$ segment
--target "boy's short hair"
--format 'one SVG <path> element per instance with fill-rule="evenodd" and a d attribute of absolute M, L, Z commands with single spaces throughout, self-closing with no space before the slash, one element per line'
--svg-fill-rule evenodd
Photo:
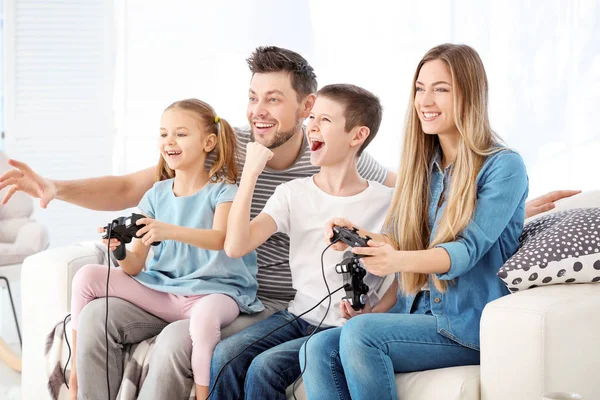
<path fill-rule="evenodd" d="M 345 107 L 344 115 L 346 120 L 345 127 L 345 131 L 348 132 L 357 126 L 367 126 L 371 132 L 358 151 L 359 156 L 363 151 L 375 137 L 379 129 L 381 123 L 383 111 L 379 98 L 369 91 L 355 85 L 347 84 L 333 84 L 322 87 L 317 93 L 317 97 L 321 96 L 326 97 L 341 104 Z"/>
<path fill-rule="evenodd" d="M 246 61 L 252 74 L 259 73 L 264 73 L 285 71 L 290 73 L 292 88 L 296 91 L 298 100 L 299 101 L 310 94 L 316 92 L 317 88 L 316 74 L 306 59 L 299 54 L 290 50 L 281 48 L 274 46 L 261 46 L 256 49 Z"/>

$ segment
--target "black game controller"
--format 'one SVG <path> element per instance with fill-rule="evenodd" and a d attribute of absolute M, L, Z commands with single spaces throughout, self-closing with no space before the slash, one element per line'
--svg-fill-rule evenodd
<path fill-rule="evenodd" d="M 137 237 L 137 231 L 146 225 L 137 225 L 136 223 L 139 219 L 146 218 L 144 215 L 133 213 L 130 217 L 120 217 L 115 219 L 105 227 L 106 233 L 103 235 L 103 239 L 108 239 L 109 229 L 110 228 L 110 237 L 116 239 L 121 243 L 113 252 L 117 260 L 123 260 L 126 256 L 126 249 L 125 244 L 130 243 L 133 237 Z M 162 242 L 152 242 L 153 246 L 159 245 Z"/>
<path fill-rule="evenodd" d="M 359 310 L 365 307 L 369 289 L 368 285 L 363 283 L 363 279 L 367 273 L 360 263 L 360 258 L 356 255 L 346 251 L 345 256 L 342 262 L 336 265 L 336 272 L 342 274 L 344 278 L 344 288 L 346 292 L 346 296 L 342 299 L 347 299 L 354 310 Z"/>
<path fill-rule="evenodd" d="M 365 307 L 369 286 L 363 283 L 363 279 L 366 275 L 366 271 L 360 263 L 360 258 L 367 256 L 356 254 L 346 251 L 344 260 L 340 263 L 336 265 L 336 272 L 342 274 L 344 278 L 344 288 L 347 294 L 343 299 L 347 299 L 350 303 L 353 309 L 359 310 Z M 368 241 L 372 239 L 368 236 L 363 237 L 358 234 L 358 229 L 354 227 L 352 229 L 345 227 L 334 225 L 332 229 L 334 234 L 330 240 L 332 243 L 340 241 L 352 247 L 368 247 Z"/>
<path fill-rule="evenodd" d="M 354 247 L 369 247 L 367 243 L 372 239 L 368 236 L 363 237 L 358 234 L 358 229 L 354 227 L 351 229 L 334 225 L 332 229 L 335 234 L 330 238 L 330 242 L 334 242 L 341 241 L 349 246 Z M 359 258 L 364 255 L 355 255 Z"/>

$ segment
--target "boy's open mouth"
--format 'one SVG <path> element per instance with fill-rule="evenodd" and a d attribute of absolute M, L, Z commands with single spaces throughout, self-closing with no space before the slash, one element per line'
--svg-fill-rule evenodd
<path fill-rule="evenodd" d="M 310 139 L 310 143 L 311 151 L 317 151 L 321 149 L 325 144 L 324 142 L 316 139 Z"/>

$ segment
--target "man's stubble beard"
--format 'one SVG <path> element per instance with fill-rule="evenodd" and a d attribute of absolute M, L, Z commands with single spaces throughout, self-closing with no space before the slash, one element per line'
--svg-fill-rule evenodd
<path fill-rule="evenodd" d="M 303 123 L 303 121 L 300 117 L 300 112 L 296 112 L 296 119 L 297 123 L 292 130 L 284 131 L 277 131 L 272 139 L 270 143 L 262 144 L 266 147 L 271 150 L 275 149 L 281 146 L 291 139 L 294 135 L 294 134 L 300 130 Z M 251 124 L 251 141 L 256 141 L 254 133 L 254 128 Z"/>

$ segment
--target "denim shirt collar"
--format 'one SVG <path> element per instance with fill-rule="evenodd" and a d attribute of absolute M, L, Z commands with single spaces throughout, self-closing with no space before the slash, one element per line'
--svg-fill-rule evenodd
<path fill-rule="evenodd" d="M 445 175 L 445 174 L 450 172 L 453 165 L 453 163 L 451 163 L 444 169 L 442 169 L 442 152 L 441 148 L 439 144 L 437 144 L 434 150 L 433 158 L 432 159 L 430 165 L 430 170 L 431 174 L 436 168 L 437 172 L 439 172 Z"/>

